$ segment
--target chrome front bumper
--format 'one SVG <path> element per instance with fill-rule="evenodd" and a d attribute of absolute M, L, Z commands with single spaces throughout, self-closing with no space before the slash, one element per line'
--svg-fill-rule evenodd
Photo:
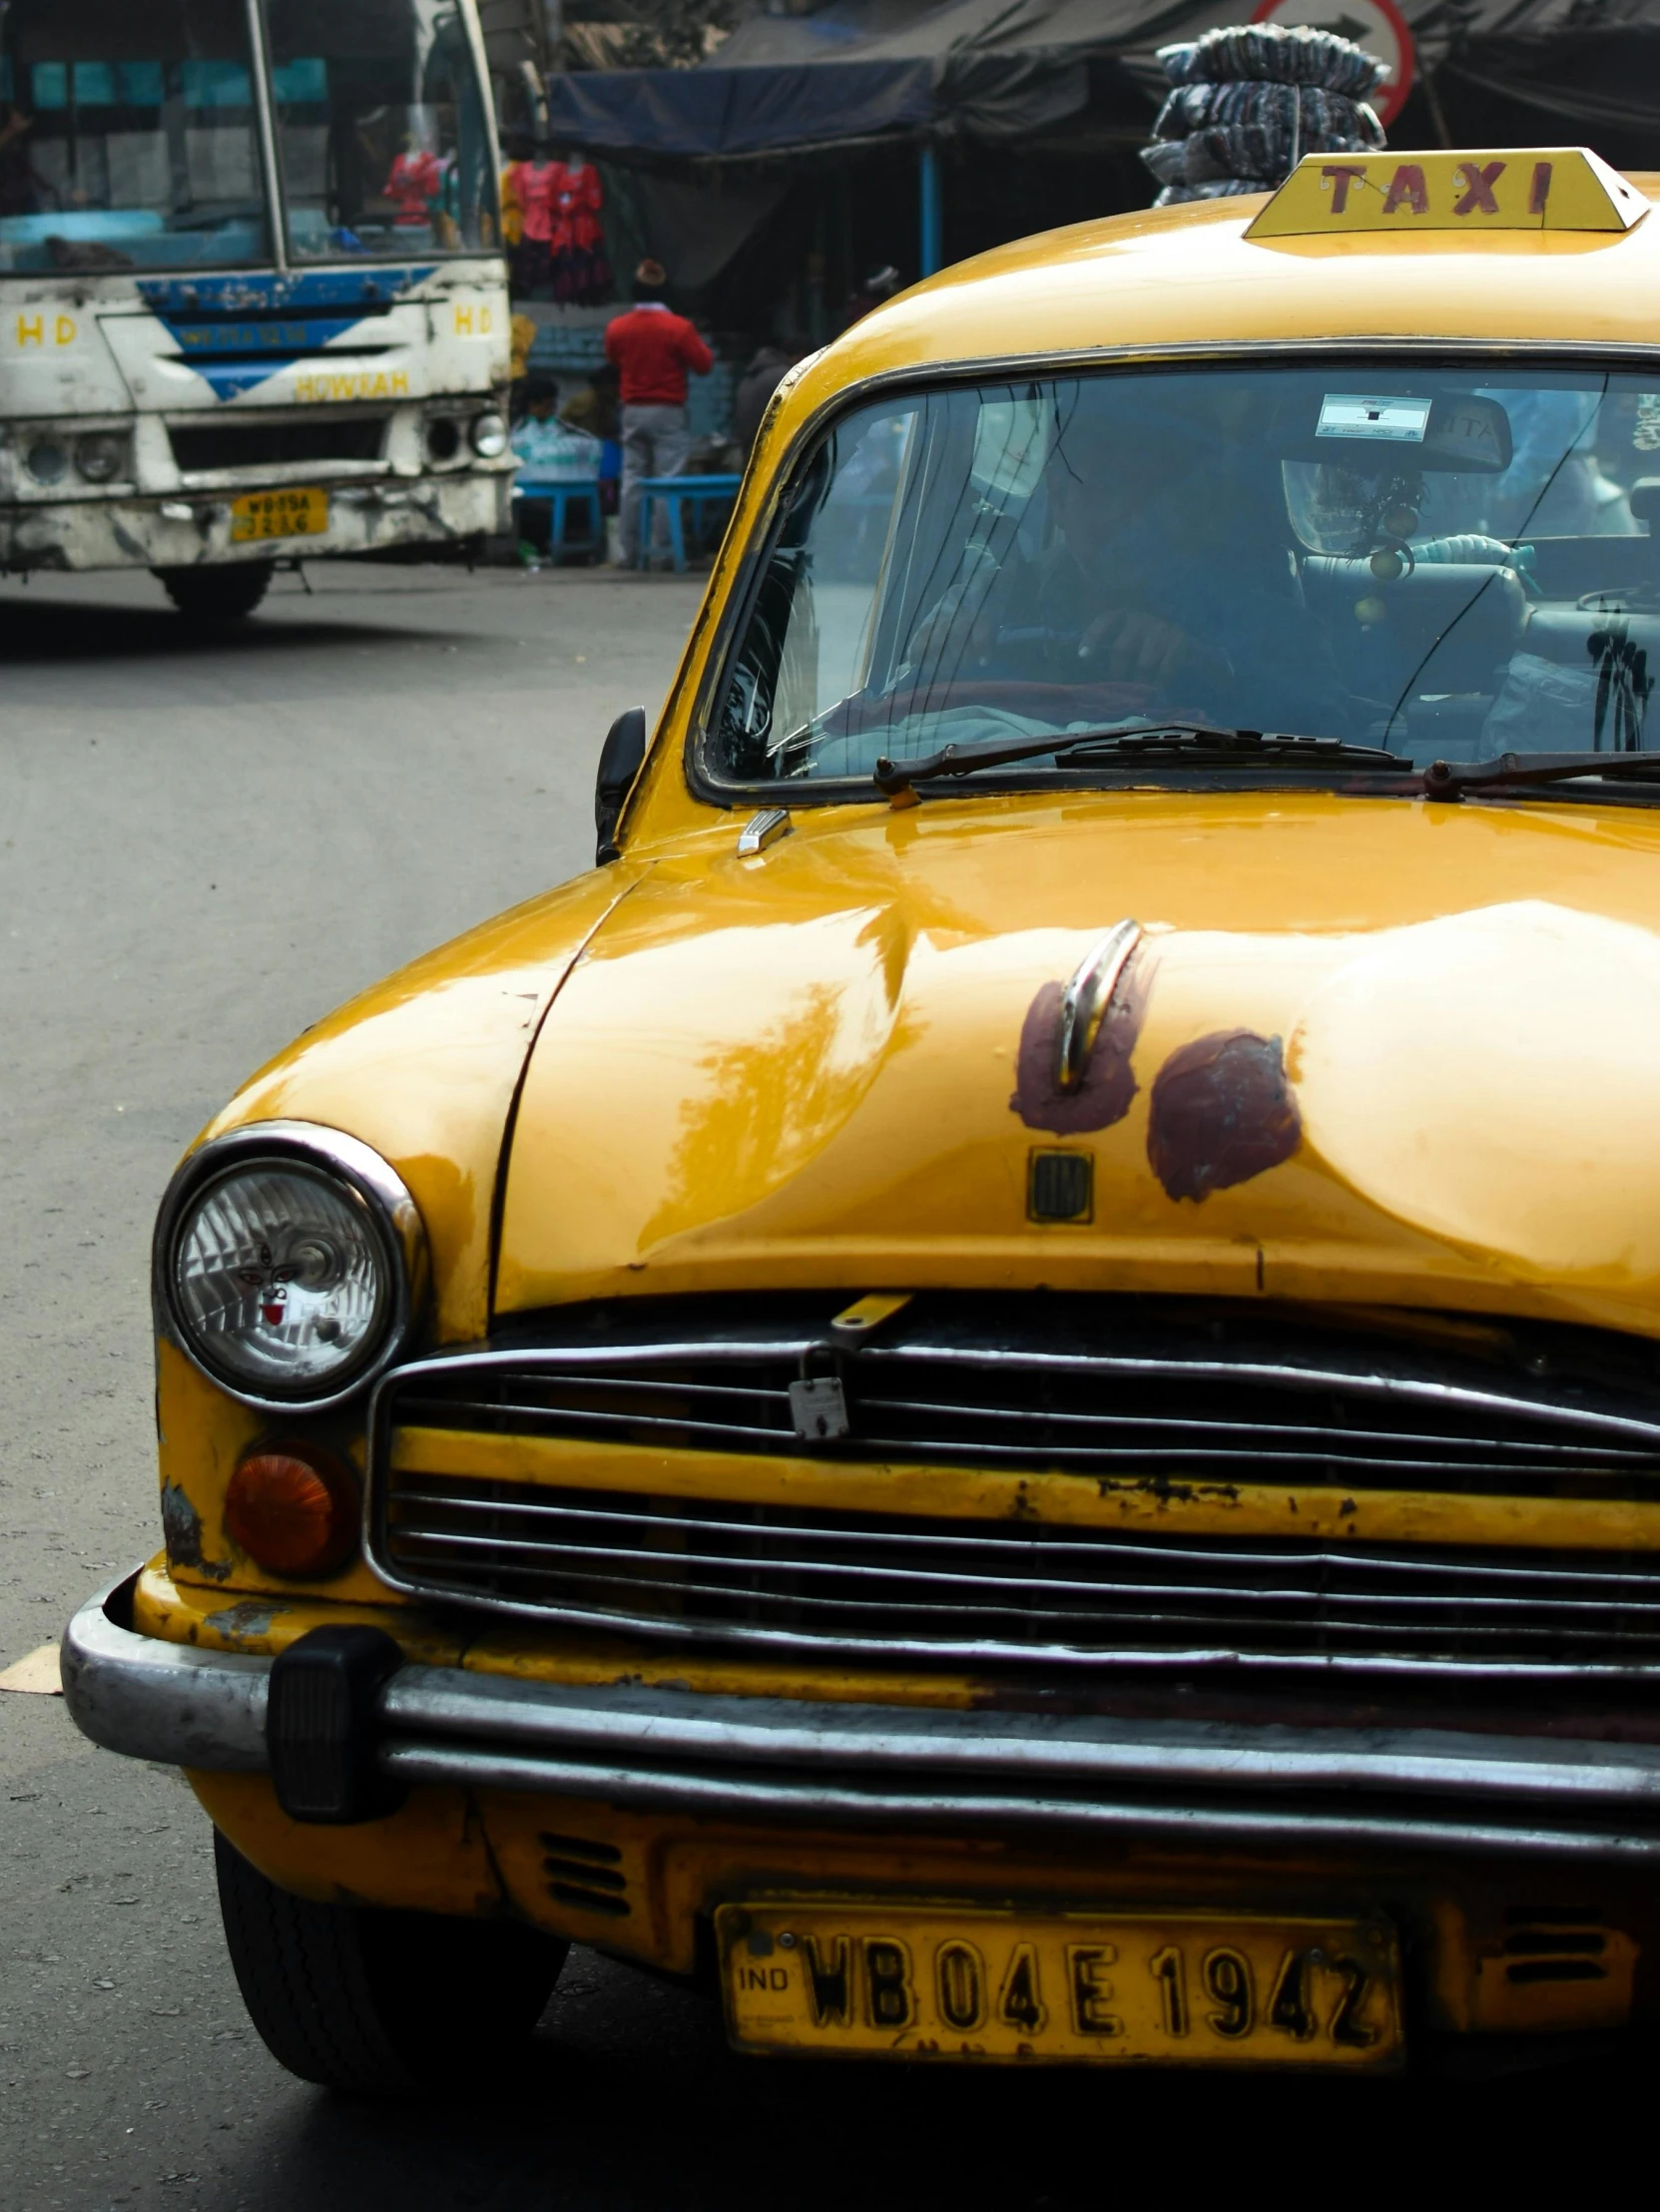
<path fill-rule="evenodd" d="M 1134 1838 L 1173 1845 L 1455 1853 L 1565 1859 L 1660 1860 L 1660 1746 L 1483 1736 L 1436 1731 L 1259 1727 L 701 1695 L 661 1685 L 574 1687 L 405 1663 L 378 1685 L 372 1719 L 372 1763 L 388 1785 L 427 1783 L 570 1798 L 733 1822 Z M 62 1679 L 72 1718 L 95 1743 L 130 1756 L 214 1772 L 271 1772 L 267 1719 L 274 1660 L 158 1641 L 129 1627 L 135 1571 L 82 1606 L 64 1634 Z"/>

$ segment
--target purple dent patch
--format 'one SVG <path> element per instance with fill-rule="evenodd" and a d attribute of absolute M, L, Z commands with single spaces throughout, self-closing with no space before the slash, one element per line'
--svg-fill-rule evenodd
<path fill-rule="evenodd" d="M 1155 963 L 1139 946 L 1123 968 L 1104 1012 L 1082 1084 L 1076 1092 L 1060 1092 L 1056 1080 L 1064 984 L 1050 981 L 1039 988 L 1025 1015 L 1018 1051 L 1015 1088 L 1009 1107 L 1031 1128 L 1062 1135 L 1106 1129 L 1124 1118 L 1139 1090 L 1130 1064 L 1143 1024 Z"/>
<path fill-rule="evenodd" d="M 1152 1083 L 1147 1155 L 1155 1174 L 1170 1199 L 1202 1202 L 1212 1191 L 1240 1184 L 1289 1159 L 1298 1149 L 1302 1133 L 1299 1109 L 1286 1075 L 1281 1040 L 1240 1030 L 1210 1034 L 1174 1051 Z"/>

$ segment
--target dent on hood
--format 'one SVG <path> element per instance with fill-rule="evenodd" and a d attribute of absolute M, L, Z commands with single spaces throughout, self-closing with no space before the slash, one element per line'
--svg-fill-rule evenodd
<path fill-rule="evenodd" d="M 1517 901 L 1389 932 L 1358 951 L 1311 996 L 1289 1040 L 1288 1063 L 1311 1152 L 1361 1196 L 1434 1237 L 1499 1258 L 1521 1273 L 1623 1288 L 1660 1279 L 1660 939 L 1650 929 L 1540 901 Z"/>
<path fill-rule="evenodd" d="M 721 1191 L 730 1212 L 754 1205 L 787 1182 L 843 1126 L 875 1080 L 895 1036 L 907 949 L 903 930 L 891 912 L 839 914 L 785 930 L 725 931 L 657 954 L 672 968 L 691 955 L 746 995 L 746 1025 L 697 1056 L 678 1107 L 680 1131 L 668 1164 L 661 1201 L 642 1227 L 641 1242 L 649 1247 L 707 1219 L 711 1192 Z M 700 995 L 690 973 L 683 990 L 669 995 L 696 1007 Z"/>

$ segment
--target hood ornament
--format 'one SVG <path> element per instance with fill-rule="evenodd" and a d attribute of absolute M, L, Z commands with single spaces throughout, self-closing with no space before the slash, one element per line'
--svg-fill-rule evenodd
<path fill-rule="evenodd" d="M 1062 998 L 1056 1061 L 1056 1089 L 1064 1095 L 1080 1091 L 1112 996 L 1143 933 L 1139 920 L 1125 918 L 1103 935 L 1091 948 L 1066 984 Z"/>

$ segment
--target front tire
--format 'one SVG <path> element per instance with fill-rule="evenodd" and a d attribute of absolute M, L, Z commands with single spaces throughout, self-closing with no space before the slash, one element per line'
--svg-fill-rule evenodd
<path fill-rule="evenodd" d="M 272 1885 L 216 1831 L 216 1863 L 222 1915 L 233 1967 L 251 2019 L 273 2056 L 297 2077 L 350 2095 L 404 2096 L 425 2088 L 467 2086 L 498 2075 L 526 2045 L 564 1964 L 569 1944 L 518 1923 L 475 1921 L 311 1903 Z"/>
<path fill-rule="evenodd" d="M 225 629 L 253 614 L 266 597 L 276 569 L 273 562 L 250 562 L 211 568 L 162 569 L 155 572 L 181 615 L 195 626 L 206 629 Z"/>

